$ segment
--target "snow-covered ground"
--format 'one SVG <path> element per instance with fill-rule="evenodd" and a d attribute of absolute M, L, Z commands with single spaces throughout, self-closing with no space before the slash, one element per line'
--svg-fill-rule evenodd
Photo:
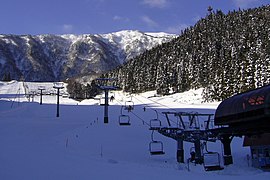
<path fill-rule="evenodd" d="M 109 105 L 109 124 L 103 124 L 103 106 L 99 106 L 99 98 L 78 102 L 65 97 L 60 97 L 60 117 L 56 118 L 56 96 L 48 95 L 43 95 L 43 105 L 39 105 L 40 95 L 30 99 L 20 95 L 30 89 L 34 91 L 43 85 L 47 90 L 52 88 L 52 83 L 25 83 L 13 81 L 9 83 L 0 82 L 0 180 L 65 180 L 114 179 L 145 180 L 153 179 L 157 180 L 172 179 L 192 179 L 247 180 L 252 179 L 269 180 L 270 174 L 248 166 L 246 156 L 249 152 L 249 148 L 242 148 L 242 138 L 234 138 L 232 144 L 234 164 L 226 167 L 221 171 L 205 172 L 202 165 L 190 164 L 190 171 L 187 170 L 187 164 L 177 164 L 176 159 L 176 142 L 172 139 L 163 136 L 156 133 L 155 138 L 163 142 L 165 155 L 159 156 L 151 156 L 149 152 L 149 144 L 151 140 L 151 132 L 147 124 L 151 119 L 156 118 L 156 110 L 160 119 L 165 127 L 165 118 L 160 112 L 165 111 L 193 111 L 214 113 L 218 103 L 201 104 L 201 89 L 175 95 L 160 97 L 154 96 L 154 91 L 131 96 L 121 92 L 113 92 L 109 94 L 115 96 L 115 100 Z M 119 126 L 118 121 L 121 111 L 121 107 L 131 100 L 134 104 L 134 109 L 131 113 L 123 110 L 123 114 L 128 115 L 131 120 L 131 126 Z M 220 142 L 215 143 L 209 143 L 209 149 L 223 154 Z M 194 145 L 185 142 L 185 159 L 189 157 L 190 148 Z"/>

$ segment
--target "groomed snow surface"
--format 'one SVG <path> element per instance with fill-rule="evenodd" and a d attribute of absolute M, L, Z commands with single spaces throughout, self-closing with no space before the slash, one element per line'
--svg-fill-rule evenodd
<path fill-rule="evenodd" d="M 154 110 L 158 111 L 158 117 L 166 127 L 165 118 L 160 112 L 165 111 L 195 111 L 209 113 L 214 113 L 218 103 L 207 104 L 201 103 L 201 89 L 164 97 L 157 97 L 151 92 L 130 96 L 121 92 L 111 92 L 110 95 L 115 95 L 115 100 L 109 105 L 109 124 L 103 124 L 103 106 L 99 106 L 99 98 L 78 102 L 65 97 L 60 97 L 60 117 L 56 117 L 56 95 L 43 95 L 43 105 L 39 104 L 40 96 L 28 99 L 24 96 L 19 96 L 26 91 L 36 91 L 41 85 L 48 89 L 52 88 L 52 83 L 25 83 L 13 81 L 8 83 L 0 82 L 0 180 L 88 180 L 92 179 L 99 180 L 111 179 L 119 180 L 123 179 L 136 180 L 193 179 L 218 180 L 269 180 L 270 174 L 248 166 L 247 156 L 250 148 L 242 148 L 242 138 L 233 138 L 232 149 L 234 161 L 233 165 L 227 166 L 221 171 L 206 172 L 202 165 L 190 164 L 190 172 L 187 168 L 187 164 L 177 164 L 176 159 L 176 144 L 174 140 L 155 133 L 155 139 L 163 141 L 165 155 L 159 156 L 151 156 L 149 152 L 149 144 L 151 140 L 151 132 L 147 124 L 152 119 L 157 118 Z M 122 105 L 131 100 L 134 104 L 134 109 L 131 113 L 123 109 L 123 114 L 129 115 L 131 122 L 131 126 L 119 126 L 118 121 Z M 222 145 L 218 143 L 209 143 L 208 150 L 217 151 L 222 155 Z M 184 143 L 185 151 L 185 159 L 189 158 L 190 148 L 194 145 L 190 143 Z"/>

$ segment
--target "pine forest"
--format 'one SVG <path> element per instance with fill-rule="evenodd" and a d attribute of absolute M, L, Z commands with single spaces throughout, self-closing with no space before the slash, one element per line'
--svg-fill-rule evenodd
<path fill-rule="evenodd" d="M 128 61 L 115 69 L 101 76 L 102 77 L 117 79 L 116 85 L 126 92 L 135 93 L 156 90 L 157 94 L 162 95 L 173 93 L 183 92 L 192 89 L 203 88 L 203 94 L 204 101 L 210 102 L 223 100 L 235 94 L 243 92 L 269 84 L 270 80 L 270 6 L 268 5 L 252 9 L 235 11 L 225 14 L 220 10 L 213 11 L 211 7 L 208 10 L 207 16 L 198 21 L 195 25 L 186 29 L 176 38 L 169 42 L 157 46 Z M 69 91 L 73 96 L 83 98 L 92 97 L 98 93 L 95 86 L 94 82 L 85 86 L 81 84 L 69 81 Z"/>
<path fill-rule="evenodd" d="M 206 17 L 200 20 L 192 27 L 186 29 L 176 38 L 169 42 L 147 51 L 114 70 L 102 76 L 104 77 L 117 78 L 117 85 L 127 92 L 138 93 L 156 89 L 157 94 L 163 95 L 186 91 L 190 89 L 204 88 L 203 95 L 205 101 L 222 100 L 235 94 L 259 87 L 269 84 L 270 78 L 270 6 L 264 6 L 259 8 L 230 12 L 226 15 L 220 10 L 214 11 L 210 8 Z"/>

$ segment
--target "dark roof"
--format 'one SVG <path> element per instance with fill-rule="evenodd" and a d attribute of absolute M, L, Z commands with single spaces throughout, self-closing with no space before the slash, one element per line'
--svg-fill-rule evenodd
<path fill-rule="evenodd" d="M 270 145 L 270 134 L 268 133 L 266 134 L 264 134 L 250 137 L 246 136 L 245 137 L 243 142 L 243 146 L 261 146 Z"/>
<path fill-rule="evenodd" d="M 256 119 L 262 119 L 269 115 L 270 115 L 270 85 L 269 85 L 233 96 L 221 102 L 216 111 L 215 116 L 215 124 L 218 125 L 228 125 L 234 123 L 250 121 L 252 121 Z"/>

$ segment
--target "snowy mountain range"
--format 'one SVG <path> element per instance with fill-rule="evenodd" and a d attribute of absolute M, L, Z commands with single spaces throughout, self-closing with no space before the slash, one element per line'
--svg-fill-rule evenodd
<path fill-rule="evenodd" d="M 122 64 L 128 60 L 162 43 L 170 41 L 177 36 L 164 33 L 145 33 L 138 31 L 127 31 L 129 30 L 106 34 L 96 34 L 92 35 L 88 34 L 80 35 L 38 35 L 34 36 L 30 35 L 0 35 L 0 78 L 2 78 L 8 74 L 13 79 L 23 79 L 29 81 L 52 81 L 63 80 L 67 78 L 85 75 L 92 75 L 94 76 L 112 69 Z"/>

